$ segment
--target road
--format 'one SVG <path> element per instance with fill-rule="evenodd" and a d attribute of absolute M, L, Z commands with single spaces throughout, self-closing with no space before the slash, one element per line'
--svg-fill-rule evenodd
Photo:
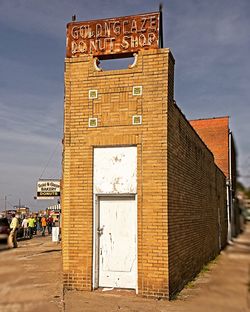
<path fill-rule="evenodd" d="M 60 244 L 52 243 L 50 237 L 35 237 L 31 240 L 19 241 L 19 248 L 0 251 L 0 278 L 1 282 L 0 293 L 0 312 L 29 312 L 33 311 L 58 312 L 112 312 L 116 311 L 123 312 L 201 312 L 246 312 L 250 310 L 250 224 L 248 224 L 245 232 L 234 240 L 234 244 L 227 247 L 215 261 L 211 263 L 197 279 L 189 284 L 179 295 L 176 299 L 170 302 L 162 300 L 151 300 L 138 297 L 126 291 L 85 292 L 67 291 L 63 296 L 61 275 L 61 253 Z"/>

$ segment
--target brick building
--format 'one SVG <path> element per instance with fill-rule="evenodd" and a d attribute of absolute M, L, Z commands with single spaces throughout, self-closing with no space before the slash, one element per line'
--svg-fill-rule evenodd
<path fill-rule="evenodd" d="M 194 128 L 201 138 L 212 152 L 215 158 L 215 162 L 225 175 L 227 179 L 227 193 L 228 223 L 228 240 L 236 236 L 240 233 L 239 213 L 239 207 L 236 198 L 236 180 L 237 176 L 236 155 L 237 157 L 233 135 L 229 127 L 229 119 L 228 115 L 223 117 L 209 118 L 205 119 L 191 120 L 190 122 L 193 128 Z"/>
<path fill-rule="evenodd" d="M 215 164 L 213 155 L 191 126 L 174 102 L 174 59 L 169 49 L 151 48 L 137 50 L 133 65 L 126 69 L 101 71 L 93 53 L 84 53 L 77 55 L 69 55 L 65 60 L 65 98 L 62 211 L 63 215 L 63 263 L 64 285 L 67 289 L 92 290 L 103 287 L 126 288 L 135 290 L 137 294 L 148 297 L 170 298 L 198 273 L 204 264 L 217 255 L 226 242 L 227 230 L 225 176 Z"/>

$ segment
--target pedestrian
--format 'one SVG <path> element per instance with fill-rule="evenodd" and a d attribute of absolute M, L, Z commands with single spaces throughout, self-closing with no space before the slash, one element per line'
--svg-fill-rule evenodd
<path fill-rule="evenodd" d="M 28 219 L 25 217 L 27 216 L 25 216 L 22 222 L 22 225 L 21 225 L 23 229 L 23 238 L 27 238 L 28 236 Z"/>
<path fill-rule="evenodd" d="M 49 216 L 46 221 L 47 221 L 48 234 L 50 235 L 52 232 L 53 218 L 50 216 Z"/>
<path fill-rule="evenodd" d="M 40 233 L 41 229 L 41 218 L 39 215 L 37 218 L 37 233 L 39 231 Z"/>
<path fill-rule="evenodd" d="M 31 214 L 28 220 L 28 226 L 29 238 L 31 239 L 33 236 L 35 224 L 35 219 Z"/>
<path fill-rule="evenodd" d="M 34 216 L 34 223 L 33 234 L 36 235 L 37 235 L 37 216 Z"/>
<path fill-rule="evenodd" d="M 42 231 L 42 236 L 45 236 L 45 232 L 47 224 L 46 219 L 46 218 L 44 215 L 41 219 Z"/>
<path fill-rule="evenodd" d="M 17 231 L 19 227 L 19 215 L 17 214 L 13 214 L 12 216 L 12 220 L 10 226 L 10 231 L 11 229 L 9 236 L 9 246 L 13 248 L 17 248 L 18 247 L 17 242 Z"/>

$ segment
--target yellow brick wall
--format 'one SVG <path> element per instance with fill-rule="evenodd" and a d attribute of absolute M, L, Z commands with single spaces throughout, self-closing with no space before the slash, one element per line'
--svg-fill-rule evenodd
<path fill-rule="evenodd" d="M 137 65 L 133 68 L 120 70 L 99 72 L 95 70 L 92 55 L 65 60 L 65 101 L 62 208 L 63 214 L 63 260 L 64 286 L 69 289 L 92 290 L 93 220 L 93 148 L 103 146 L 137 146 L 138 244 L 138 294 L 148 297 L 161 297 L 168 298 L 182 288 L 185 283 L 193 277 L 206 262 L 217 254 L 219 250 L 218 232 L 220 231 L 222 244 L 225 240 L 225 193 L 224 188 L 225 178 L 215 165 L 213 157 L 179 110 L 173 103 L 174 91 L 174 60 L 169 49 L 159 49 L 139 52 Z M 132 96 L 132 88 L 139 85 L 143 87 L 143 96 Z M 91 117 L 98 118 L 98 128 L 89 128 L 87 120 Z M 132 115 L 142 115 L 142 125 L 132 125 Z M 98 98 L 93 100 L 88 99 L 88 92 L 91 88 L 98 90 Z M 221 227 L 218 226 L 218 213 L 221 217 Z"/>
<path fill-rule="evenodd" d="M 169 49 L 158 49 L 139 53 L 137 65 L 133 68 L 121 70 L 99 72 L 94 69 L 92 56 L 66 59 L 65 64 L 65 109 L 62 206 L 63 212 L 63 260 L 64 282 L 65 287 L 86 290 L 92 290 L 93 206 L 93 175 L 93 147 L 98 146 L 121 146 L 136 145 L 138 156 L 137 170 L 138 196 L 138 285 L 139 295 L 152 296 L 168 297 L 168 261 L 167 204 L 167 190 L 166 185 L 167 179 L 166 148 L 167 150 L 166 132 L 167 126 L 166 122 L 167 102 L 174 100 L 168 98 L 168 92 L 172 97 L 173 91 L 172 78 L 168 84 L 169 77 L 173 74 L 173 59 Z M 132 115 L 142 114 L 142 125 L 132 125 Z M 132 87 L 140 85 L 143 89 L 142 96 L 132 96 Z M 98 90 L 98 99 L 88 100 L 88 92 L 91 88 Z M 88 121 L 90 117 L 98 118 L 98 128 L 88 128 Z"/>

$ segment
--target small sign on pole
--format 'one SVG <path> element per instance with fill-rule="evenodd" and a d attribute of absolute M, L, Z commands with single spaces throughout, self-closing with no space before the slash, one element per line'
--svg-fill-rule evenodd
<path fill-rule="evenodd" d="M 39 180 L 37 183 L 37 194 L 36 198 L 39 199 L 52 199 L 57 196 L 60 196 L 60 180 Z"/>

